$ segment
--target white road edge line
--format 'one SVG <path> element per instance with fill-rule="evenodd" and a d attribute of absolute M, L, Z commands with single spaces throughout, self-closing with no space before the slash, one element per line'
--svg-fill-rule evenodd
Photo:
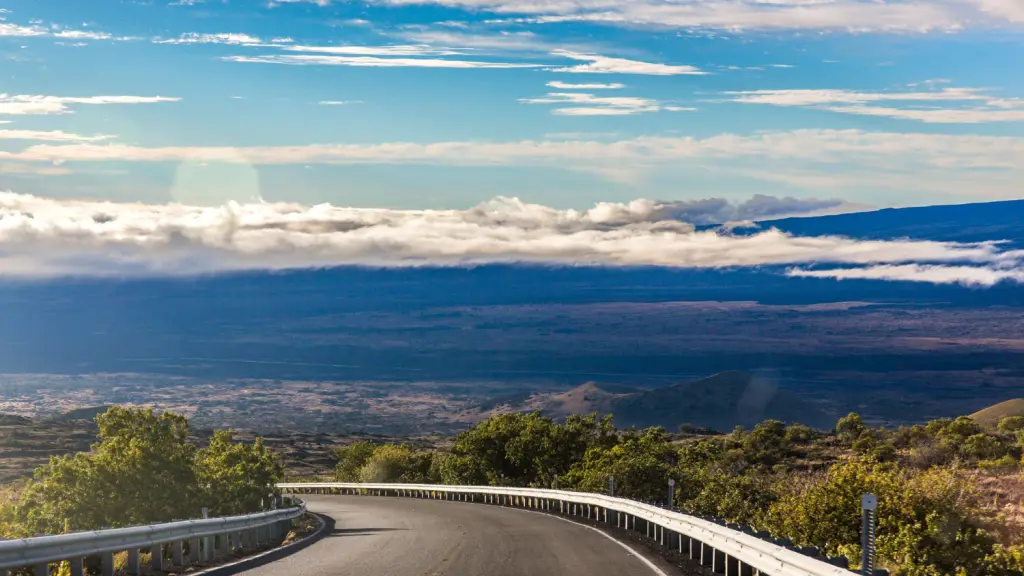
<path fill-rule="evenodd" d="M 605 532 L 595 527 L 577 522 L 567 518 L 539 511 L 524 509 L 517 509 L 523 511 L 538 514 L 564 521 L 568 523 L 588 529 L 598 533 L 617 544 L 646 565 L 652 572 L 658 576 L 669 576 L 647 558 L 626 544 Z"/>

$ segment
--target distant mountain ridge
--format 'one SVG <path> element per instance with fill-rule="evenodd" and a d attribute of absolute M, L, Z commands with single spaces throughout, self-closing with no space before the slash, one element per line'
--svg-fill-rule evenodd
<path fill-rule="evenodd" d="M 976 242 L 1006 239 L 1013 248 L 1024 248 L 1024 199 L 992 202 L 883 209 L 871 211 L 825 216 L 797 217 L 759 222 L 762 229 L 772 227 L 801 236 L 839 235 L 862 239 L 881 239 L 908 238 L 960 242 Z"/>
<path fill-rule="evenodd" d="M 509 397 L 506 403 L 489 402 L 478 407 L 478 416 L 501 412 L 525 412 L 538 411 L 547 416 L 560 419 L 572 414 L 595 412 L 614 415 L 616 424 L 619 428 L 658 426 L 673 430 L 683 423 L 727 432 L 737 425 L 750 427 L 766 419 L 775 419 L 790 423 L 800 423 L 819 428 L 832 428 L 836 418 L 790 392 L 780 389 L 772 382 L 741 371 L 726 371 L 701 379 L 654 389 L 645 389 L 619 385 L 589 382 L 565 392 L 552 394 L 534 394 L 518 398 Z"/>

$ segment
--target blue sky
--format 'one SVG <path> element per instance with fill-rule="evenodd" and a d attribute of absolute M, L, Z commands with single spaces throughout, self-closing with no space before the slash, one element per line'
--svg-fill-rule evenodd
<path fill-rule="evenodd" d="M 997 243 L 970 245 L 912 239 L 877 242 L 827 237 L 799 238 L 771 230 L 736 236 L 729 231 L 774 217 L 902 206 L 1021 198 L 1024 179 L 1024 0 L 861 1 L 849 0 L 381 0 L 365 3 L 337 0 L 0 0 L 0 276 L 179 274 L 357 264 L 400 266 L 508 262 L 699 267 L 789 265 L 789 274 L 982 285 L 1024 280 L 1024 254 Z M 717 230 L 700 231 L 694 225 L 727 223 Z"/>
<path fill-rule="evenodd" d="M 881 3 L 850 0 L 721 1 L 403 0 L 364 3 L 340 1 L 1 0 L 0 45 L 4 79 L 0 104 L 0 188 L 45 196 L 211 205 L 252 198 L 361 207 L 466 208 L 500 195 L 565 208 L 644 198 L 683 200 L 717 197 L 740 201 L 754 194 L 841 199 L 854 205 L 917 205 L 1020 197 L 1024 162 L 1024 3 L 1019 0 L 961 0 Z"/>

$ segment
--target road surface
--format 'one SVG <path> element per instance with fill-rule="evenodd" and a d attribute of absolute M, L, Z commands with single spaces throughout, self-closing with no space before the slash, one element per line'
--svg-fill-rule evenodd
<path fill-rule="evenodd" d="M 270 563 L 241 572 L 246 576 L 442 576 L 664 576 L 673 574 L 661 560 L 635 556 L 633 552 L 596 529 L 537 512 L 467 502 L 360 496 L 328 496 L 304 495 L 310 510 L 333 518 L 336 524 L 326 537 L 295 553 Z"/>

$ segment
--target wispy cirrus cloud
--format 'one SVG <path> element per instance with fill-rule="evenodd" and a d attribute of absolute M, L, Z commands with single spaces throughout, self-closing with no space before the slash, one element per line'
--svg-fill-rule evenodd
<path fill-rule="evenodd" d="M 176 97 L 119 95 L 112 96 L 66 97 L 43 95 L 20 95 L 0 94 L 0 115 L 37 115 L 66 114 L 72 112 L 68 105 L 72 104 L 89 105 L 142 104 L 170 102 L 177 102 L 181 99 Z"/>
<path fill-rule="evenodd" d="M 174 38 L 158 38 L 153 40 L 154 43 L 161 44 L 216 44 L 239 45 L 262 46 L 267 44 L 265 41 L 258 37 L 242 33 L 196 33 L 186 33 Z"/>
<path fill-rule="evenodd" d="M 919 121 L 929 123 L 974 123 L 1012 121 L 1024 121 L 1024 99 L 993 97 L 980 88 L 945 87 L 939 90 L 903 92 L 871 92 L 847 90 L 829 90 L 807 89 L 735 91 L 725 93 L 727 101 L 752 104 L 810 108 L 848 114 L 876 116 Z M 943 102 L 974 102 L 980 105 L 964 107 L 937 107 L 930 104 Z M 904 102 L 910 104 L 902 107 L 877 103 Z"/>
<path fill-rule="evenodd" d="M 570 83 L 559 81 L 553 81 L 546 84 L 549 87 L 560 89 L 577 89 L 582 90 L 605 89 L 620 89 L 625 87 L 625 84 L 619 83 Z"/>
<path fill-rule="evenodd" d="M 25 140 L 40 141 L 63 142 L 96 142 L 103 141 L 115 138 L 116 136 L 103 134 L 88 136 L 64 132 L 59 130 L 55 131 L 19 130 L 0 129 L 0 140 Z"/>
<path fill-rule="evenodd" d="M 564 165 L 574 163 L 634 162 L 651 165 L 689 159 L 721 159 L 754 158 L 828 164 L 854 163 L 872 168 L 920 166 L 936 169 L 997 169 L 1018 170 L 1024 167 L 1024 141 L 1022 137 L 829 130 L 818 130 L 755 133 L 746 135 L 725 133 L 705 138 L 652 136 L 618 140 L 585 140 L 455 141 L 427 143 L 398 142 L 371 144 L 320 144 L 285 146 L 205 146 L 145 147 L 120 144 L 101 144 L 35 145 L 18 152 L 0 152 L 0 160 L 52 162 L 90 162 L 101 161 L 152 162 L 213 161 L 267 165 L 309 164 L 425 164 L 464 165 Z"/>
<path fill-rule="evenodd" d="M 286 51 L 350 56 L 383 56 L 406 57 L 464 55 L 466 52 L 445 48 L 437 48 L 426 45 L 390 45 L 368 46 L 316 46 L 296 45 L 282 47 Z"/>
<path fill-rule="evenodd" d="M 222 59 L 233 62 L 288 65 L 301 66 L 341 66 L 364 67 L 416 67 L 423 68 L 488 69 L 533 68 L 543 67 L 538 64 L 449 59 L 429 58 L 390 58 L 371 56 L 305 55 L 295 55 L 226 56 Z"/>
<path fill-rule="evenodd" d="M 667 76 L 672 75 L 703 75 L 708 73 L 690 65 L 672 65 L 647 62 L 589 54 L 578 53 L 564 50 L 555 50 L 553 55 L 574 60 L 585 61 L 590 63 L 552 69 L 553 72 L 574 73 L 630 74 Z"/>
<path fill-rule="evenodd" d="M 0 37 L 21 37 L 25 38 L 38 37 L 45 37 L 69 40 L 103 40 L 126 41 L 138 39 L 134 37 L 116 36 L 106 32 L 80 29 L 72 29 L 57 25 L 45 26 L 40 21 L 27 24 L 17 24 L 0 20 Z"/>
<path fill-rule="evenodd" d="M 582 21 L 625 26 L 636 26 L 725 29 L 734 32 L 749 30 L 830 30 L 852 32 L 926 33 L 933 31 L 958 31 L 968 27 L 989 27 L 1024 21 L 1024 10 L 1018 0 L 966 0 L 879 2 L 864 0 L 783 0 L 772 2 L 753 0 L 725 0 L 718 2 L 683 0 L 676 2 L 641 0 L 626 2 L 611 0 L 550 0 L 544 3 L 525 0 L 376 0 L 376 4 L 395 6 L 422 5 L 437 5 L 470 11 L 522 16 L 527 21 L 541 23 Z"/>
<path fill-rule="evenodd" d="M 480 263 L 517 262 L 622 266 L 649 265 L 702 268 L 777 265 L 899 266 L 920 263 L 1009 267 L 1021 256 L 1001 249 L 998 243 L 963 243 L 905 240 L 858 240 L 834 236 L 801 238 L 772 229 L 736 237 L 721 230 L 697 231 L 690 219 L 705 221 L 722 213 L 745 214 L 747 204 L 791 210 L 836 202 L 763 197 L 737 204 L 714 198 L 692 202 L 668 202 L 640 199 L 625 203 L 599 203 L 582 210 L 566 210 L 500 197 L 465 210 L 396 210 L 265 202 L 207 207 L 172 204 L 120 203 L 49 199 L 3 192 L 0 196 L 0 272 L 12 276 L 109 275 L 176 275 L 251 269 L 281 269 L 346 265 L 403 266 L 454 266 Z"/>
<path fill-rule="evenodd" d="M 544 97 L 519 99 L 520 103 L 533 104 L 545 104 L 556 105 L 552 110 L 552 114 L 570 116 L 621 115 L 630 115 L 651 112 L 692 110 L 692 108 L 685 108 L 672 105 L 667 105 L 657 100 L 640 97 L 604 97 L 589 93 L 570 92 L 568 93 L 548 93 Z"/>

